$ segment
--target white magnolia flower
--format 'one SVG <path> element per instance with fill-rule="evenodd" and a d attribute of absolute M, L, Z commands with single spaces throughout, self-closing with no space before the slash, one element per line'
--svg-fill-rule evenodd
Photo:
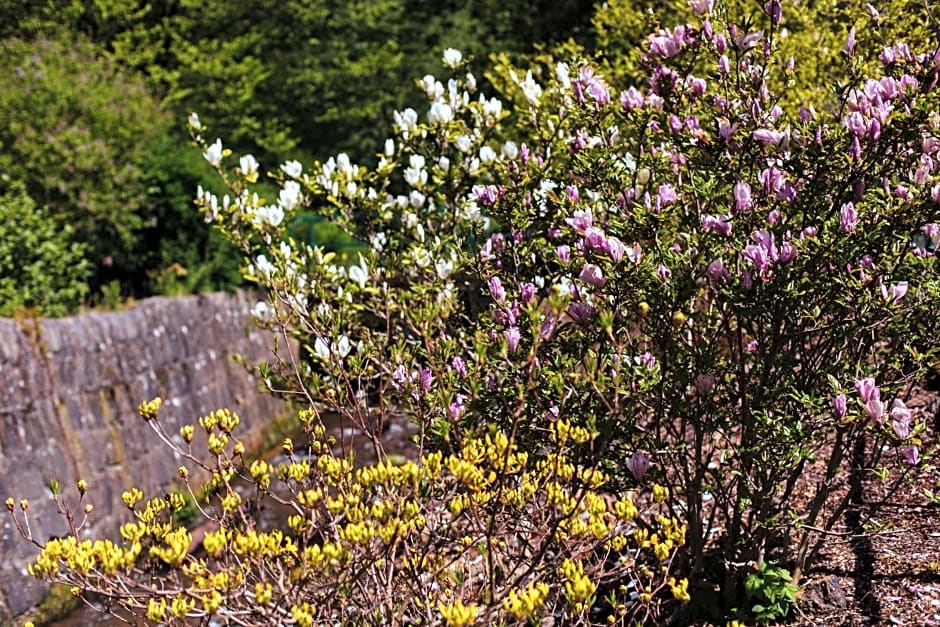
<path fill-rule="evenodd" d="M 455 141 L 455 145 L 460 152 L 467 153 L 472 149 L 473 145 L 473 140 L 467 135 L 459 135 Z"/>
<path fill-rule="evenodd" d="M 537 105 L 542 93 L 542 88 L 534 79 L 531 71 L 528 71 L 526 75 L 525 80 L 520 83 L 524 94 L 528 101 L 533 105 Z"/>
<path fill-rule="evenodd" d="M 401 112 L 394 112 L 393 116 L 395 126 L 402 132 L 403 136 L 407 138 L 409 132 L 416 129 L 418 117 L 417 113 L 413 108 L 408 108 Z"/>
<path fill-rule="evenodd" d="M 419 247 L 412 250 L 412 256 L 416 266 L 423 269 L 429 267 L 432 262 L 432 258 L 428 250 L 427 250 L 422 247 Z"/>
<path fill-rule="evenodd" d="M 338 340 L 336 348 L 337 351 L 341 357 L 345 357 L 351 352 L 352 346 L 348 337 L 344 335 L 341 335 Z"/>
<path fill-rule="evenodd" d="M 192 132 L 196 134 L 200 133 L 204 128 L 201 124 L 200 120 L 198 116 L 195 112 L 191 112 L 188 117 L 188 124 Z"/>
<path fill-rule="evenodd" d="M 511 141 L 507 141 L 503 146 L 501 151 L 503 156 L 508 159 L 514 160 L 518 157 L 519 153 L 518 147 L 515 143 Z"/>
<path fill-rule="evenodd" d="M 488 146 L 483 146 L 480 150 L 479 155 L 480 161 L 485 164 L 496 160 L 497 156 L 496 152 L 492 148 Z"/>
<path fill-rule="evenodd" d="M 422 169 L 406 168 L 403 173 L 403 177 L 407 184 L 412 187 L 416 187 L 420 185 L 424 185 L 427 181 L 428 176 L 427 171 Z"/>
<path fill-rule="evenodd" d="M 275 310 L 266 302 L 262 301 L 258 301 L 251 310 L 251 315 L 262 323 L 270 322 L 275 317 Z"/>
<path fill-rule="evenodd" d="M 336 157 L 336 166 L 338 171 L 342 174 L 348 177 L 357 175 L 358 168 L 353 165 L 347 153 L 339 153 Z"/>
<path fill-rule="evenodd" d="M 469 199 L 463 207 L 463 217 L 469 221 L 475 222 L 480 221 L 483 217 L 478 205 L 475 201 Z"/>
<path fill-rule="evenodd" d="M 454 69 L 462 62 L 462 55 L 460 51 L 452 48 L 449 48 L 444 51 L 443 57 L 443 61 L 446 66 Z"/>
<path fill-rule="evenodd" d="M 385 140 L 384 151 L 385 156 L 390 158 L 394 156 L 395 152 L 395 143 L 393 139 L 389 138 Z"/>
<path fill-rule="evenodd" d="M 555 68 L 555 72 L 556 78 L 562 86 L 564 90 L 568 90 L 571 88 L 570 69 L 569 64 L 560 61 Z"/>
<path fill-rule="evenodd" d="M 477 82 L 475 77 L 472 73 L 468 73 L 465 78 L 466 88 L 471 91 L 475 91 L 477 86 Z"/>
<path fill-rule="evenodd" d="M 450 166 L 450 159 L 445 156 L 441 156 L 438 161 L 437 165 L 439 169 L 445 172 L 449 170 Z"/>
<path fill-rule="evenodd" d="M 453 271 L 453 262 L 445 259 L 439 259 L 435 264 L 435 269 L 437 274 L 439 278 L 446 279 Z"/>
<path fill-rule="evenodd" d="M 361 256 L 359 265 L 350 267 L 348 271 L 348 275 L 351 280 L 358 284 L 360 288 L 364 289 L 369 277 L 369 272 L 364 260 Z"/>
<path fill-rule="evenodd" d="M 262 277 L 268 278 L 275 272 L 275 266 L 268 261 L 265 255 L 261 254 L 255 259 L 255 266 Z"/>
<path fill-rule="evenodd" d="M 502 111 L 502 102 L 495 97 L 488 100 L 483 96 L 481 94 L 480 100 L 483 107 L 483 114 L 489 118 L 498 119 Z"/>
<path fill-rule="evenodd" d="M 289 212 L 298 206 L 302 199 L 301 187 L 298 182 L 292 180 L 285 182 L 279 194 L 278 204 L 285 212 Z"/>
<path fill-rule="evenodd" d="M 421 86 L 430 100 L 437 100 L 444 94 L 444 86 L 430 74 L 424 76 L 421 80 Z"/>
<path fill-rule="evenodd" d="M 330 359 L 330 348 L 327 342 L 323 338 L 317 337 L 314 343 L 314 353 L 320 358 L 325 361 Z"/>
<path fill-rule="evenodd" d="M 370 243 L 375 251 L 381 252 L 384 248 L 387 243 L 387 238 L 384 232 L 379 232 L 371 237 Z"/>
<path fill-rule="evenodd" d="M 257 179 L 259 164 L 252 154 L 243 155 L 239 160 L 239 168 L 243 176 L 250 181 L 252 181 Z"/>
<path fill-rule="evenodd" d="M 288 176 L 294 178 L 299 178 L 302 173 L 302 167 L 301 163 L 295 160 L 290 160 L 281 165 L 281 170 Z"/>
<path fill-rule="evenodd" d="M 223 155 L 223 148 L 221 139 L 217 139 L 213 144 L 209 146 L 203 156 L 211 166 L 216 167 L 220 165 Z"/>
<path fill-rule="evenodd" d="M 436 101 L 432 105 L 428 113 L 428 122 L 433 125 L 440 124 L 446 124 L 453 120 L 453 112 L 450 106 L 440 101 Z"/>
<path fill-rule="evenodd" d="M 284 212 L 281 207 L 273 205 L 269 205 L 258 208 L 256 215 L 256 224 L 260 227 L 263 223 L 267 223 L 274 227 L 279 226 L 283 220 L 284 216 Z"/>
<path fill-rule="evenodd" d="M 417 208 L 415 209 L 422 207 L 424 204 L 426 199 L 425 195 L 414 189 L 409 196 L 409 201 L 412 207 Z"/>

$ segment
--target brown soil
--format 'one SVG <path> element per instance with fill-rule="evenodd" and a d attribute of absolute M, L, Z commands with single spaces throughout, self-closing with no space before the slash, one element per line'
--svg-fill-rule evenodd
<path fill-rule="evenodd" d="M 926 422 L 926 430 L 922 434 L 921 459 L 915 472 L 902 474 L 905 463 L 899 463 L 884 481 L 870 471 L 863 474 L 858 497 L 855 504 L 832 529 L 822 552 L 804 579 L 799 601 L 793 616 L 796 625 L 854 626 L 906 625 L 911 626 L 940 625 L 940 498 L 931 500 L 929 493 L 940 493 L 940 470 L 936 453 L 940 428 L 940 396 L 935 392 L 918 391 L 907 403 Z"/>

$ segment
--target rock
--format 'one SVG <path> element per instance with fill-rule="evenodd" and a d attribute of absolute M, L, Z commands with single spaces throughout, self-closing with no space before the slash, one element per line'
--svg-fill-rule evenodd
<path fill-rule="evenodd" d="M 798 605 L 804 612 L 814 614 L 830 614 L 837 611 L 846 609 L 847 605 L 846 596 L 837 577 L 831 575 L 823 579 L 817 580 L 805 585 L 802 589 Z"/>

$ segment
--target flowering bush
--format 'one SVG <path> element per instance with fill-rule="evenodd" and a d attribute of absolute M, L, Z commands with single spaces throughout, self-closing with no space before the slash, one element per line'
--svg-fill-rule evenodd
<path fill-rule="evenodd" d="M 669 576 L 669 563 L 684 539 L 685 526 L 662 514 L 651 524 L 638 518 L 638 506 L 630 495 L 612 496 L 604 473 L 574 461 L 577 449 L 591 441 L 593 435 L 560 419 L 550 431 L 544 456 L 529 456 L 501 432 L 467 440 L 454 454 L 428 453 L 416 462 L 391 463 L 388 459 L 355 470 L 351 456 L 336 456 L 313 410 L 299 414 L 310 435 L 309 455 L 295 451 L 289 439 L 284 445 L 284 462 L 246 461 L 243 445 L 233 436 L 239 416 L 223 409 L 198 420 L 212 461 L 204 464 L 195 453 L 196 425 L 183 426 L 179 439 L 163 430 L 158 418 L 160 398 L 141 405 L 139 411 L 172 450 L 213 477 L 204 488 L 213 494 L 212 505 L 199 508 L 214 523 L 198 544 L 174 516 L 186 505 L 182 494 L 146 499 L 138 489 L 123 492 L 122 500 L 135 517 L 119 529 L 123 542 L 81 540 L 79 533 L 91 509 L 86 500 L 88 485 L 78 482 L 79 507 L 72 511 L 61 496 L 60 507 L 74 534 L 47 542 L 29 573 L 116 597 L 123 608 L 161 624 L 185 624 L 186 619 L 211 616 L 241 624 L 349 624 L 372 625 L 437 624 L 521 624 L 544 615 L 580 624 L 627 616 L 648 621 L 660 616 L 662 598 L 688 600 L 687 580 Z M 289 510 L 284 530 L 260 527 L 255 515 L 262 500 L 277 500 Z M 19 531 L 30 540 L 28 502 L 6 502 Z M 183 465 L 178 473 L 194 495 L 189 469 Z M 156 586 L 144 575 L 167 568 Z"/>
<path fill-rule="evenodd" d="M 850 38 L 842 57 L 853 79 L 839 89 L 837 107 L 783 109 L 791 63 L 776 63 L 781 5 L 769 1 L 760 25 L 712 16 L 711 2 L 690 2 L 694 20 L 646 38 L 645 83 L 616 90 L 586 62 L 504 72 L 504 100 L 478 93 L 476 79 L 456 50 L 443 56 L 452 73 L 446 84 L 429 75 L 418 82 L 430 103 L 425 116 L 410 109 L 395 114 L 395 133 L 370 169 L 340 155 L 309 169 L 290 161 L 271 174 L 281 188 L 273 202 L 252 191 L 263 170 L 250 154 L 231 164 L 220 139 L 210 143 L 197 116 L 190 116 L 190 131 L 231 191 L 221 198 L 201 189 L 197 204 L 247 254 L 247 274 L 269 291 L 253 315 L 286 339 L 262 371 L 271 390 L 306 400 L 315 437 L 321 411 L 336 412 L 374 444 L 380 464 L 358 474 L 312 439 L 319 475 L 284 469 L 282 480 L 314 490 L 363 495 L 351 505 L 371 508 L 368 517 L 341 498 L 312 533 L 310 508 L 298 490 L 290 543 L 307 542 L 346 568 L 310 576 L 302 590 L 293 589 L 302 625 L 318 605 L 340 613 L 349 601 L 359 613 L 402 599 L 394 577 L 357 577 L 357 558 L 417 581 L 441 572 L 436 558 L 455 566 L 456 533 L 482 539 L 485 568 L 480 587 L 436 580 L 429 605 L 393 615 L 462 624 L 490 619 L 520 598 L 566 598 L 576 615 L 547 599 L 540 608 L 585 622 L 610 609 L 659 622 L 656 582 L 682 570 L 696 586 L 721 584 L 727 610 L 743 599 L 745 578 L 771 562 L 789 560 L 795 580 L 819 550 L 823 535 L 849 503 L 838 485 L 847 467 L 917 466 L 922 425 L 903 400 L 937 351 L 937 265 L 940 129 L 936 84 L 940 57 L 897 42 L 882 49 L 874 75 Z M 370 248 L 347 261 L 286 236 L 287 222 L 300 209 L 318 214 Z M 264 491 L 264 475 L 225 453 L 228 435 L 211 433 L 209 442 L 222 495 L 219 540 L 207 552 L 226 556 L 239 527 L 227 519 L 242 506 L 226 486 L 227 473 L 248 472 Z M 644 527 L 625 536 L 632 551 L 650 550 L 668 571 L 663 574 L 635 555 L 625 561 L 609 533 L 624 533 L 616 506 L 630 489 L 641 519 L 650 520 L 657 503 L 668 509 L 654 542 Z M 379 439 L 384 428 L 399 413 L 416 422 L 422 463 L 393 469 Z M 223 611 L 245 580 L 230 575 L 206 611 Z M 210 575 L 178 549 L 169 561 L 196 578 Z M 615 596 L 635 576 L 636 603 Z M 384 482 L 395 473 L 407 474 L 412 490 Z M 684 581 L 672 579 L 672 598 L 688 600 Z M 593 595 L 620 579 L 607 606 Z M 384 553 L 346 554 L 360 540 Z M 274 559 L 279 549 L 249 570 L 254 578 Z M 810 497 L 805 510 L 792 506 L 795 491 Z M 601 547 L 612 547 L 622 558 L 612 567 Z M 523 530 L 545 540 L 516 544 Z"/>

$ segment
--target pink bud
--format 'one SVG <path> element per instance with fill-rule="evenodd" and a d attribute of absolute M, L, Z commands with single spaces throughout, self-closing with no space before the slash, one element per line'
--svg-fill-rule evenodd
<path fill-rule="evenodd" d="M 505 302 L 506 294 L 499 277 L 492 277 L 488 282 L 489 290 L 494 301 L 498 303 Z"/>
<path fill-rule="evenodd" d="M 912 465 L 917 465 L 919 458 L 919 451 L 917 445 L 912 445 L 900 449 L 901 454 L 908 463 Z"/>
<path fill-rule="evenodd" d="M 843 394 L 839 394 L 833 398 L 832 402 L 834 411 L 835 411 L 837 417 L 841 419 L 846 415 L 847 411 L 847 397 Z"/>
<path fill-rule="evenodd" d="M 504 334 L 510 354 L 515 353 L 518 348 L 520 340 L 520 332 L 518 327 L 512 326 L 506 330 Z"/>
<path fill-rule="evenodd" d="M 883 425 L 884 419 L 884 404 L 878 399 L 873 399 L 865 402 L 865 410 L 867 414 L 879 427 Z"/>
<path fill-rule="evenodd" d="M 894 399 L 890 413 L 892 428 L 896 436 L 900 439 L 907 439 L 911 434 L 910 426 L 912 414 L 910 410 L 901 399 Z"/>
<path fill-rule="evenodd" d="M 638 482 L 642 482 L 650 466 L 650 459 L 647 454 L 637 451 L 631 457 L 626 460 L 626 465 Z"/>
<path fill-rule="evenodd" d="M 873 377 L 867 377 L 864 379 L 856 380 L 855 387 L 862 401 L 866 402 L 879 399 L 880 395 L 880 391 Z"/>

